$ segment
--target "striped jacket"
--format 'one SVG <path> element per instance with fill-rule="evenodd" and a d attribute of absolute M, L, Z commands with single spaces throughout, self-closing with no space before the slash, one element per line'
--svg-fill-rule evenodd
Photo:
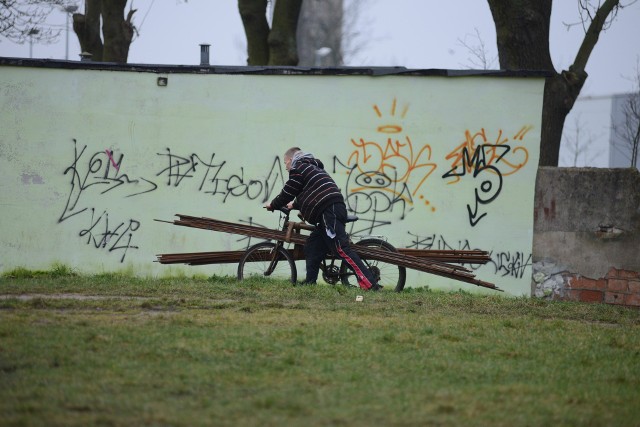
<path fill-rule="evenodd" d="M 299 209 L 304 219 L 311 224 L 319 224 L 322 213 L 329 205 L 336 203 L 344 203 L 344 199 L 339 188 L 331 177 L 324 169 L 324 165 L 320 160 L 313 158 L 302 158 L 296 162 L 289 172 L 289 178 L 280 194 L 274 198 L 271 204 L 272 208 L 279 209 L 286 206 L 286 204 L 295 199 L 294 208 Z"/>

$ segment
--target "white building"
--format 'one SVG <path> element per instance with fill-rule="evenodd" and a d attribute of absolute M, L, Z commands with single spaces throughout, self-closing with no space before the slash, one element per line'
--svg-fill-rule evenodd
<path fill-rule="evenodd" d="M 559 166 L 568 167 L 631 167 L 631 144 L 621 137 L 621 131 L 625 123 L 624 109 L 632 96 L 638 96 L 637 92 L 603 96 L 579 97 L 565 122 L 560 151 Z M 640 158 L 637 158 L 636 167 L 640 170 Z"/>

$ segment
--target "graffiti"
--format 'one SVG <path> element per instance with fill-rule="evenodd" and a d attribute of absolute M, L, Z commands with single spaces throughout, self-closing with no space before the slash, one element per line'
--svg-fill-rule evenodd
<path fill-rule="evenodd" d="M 98 208 L 81 203 L 82 197 L 89 191 L 101 196 L 107 193 L 114 193 L 119 187 L 123 197 L 133 197 L 154 191 L 159 187 L 154 181 L 143 178 L 131 179 L 124 171 L 124 154 L 109 149 L 90 153 L 87 145 L 80 146 L 77 140 L 73 139 L 74 146 L 73 161 L 64 171 L 63 175 L 69 176 L 69 190 L 64 209 L 58 219 L 59 224 L 73 217 L 86 219 L 90 224 L 79 231 L 78 236 L 86 240 L 86 244 L 98 249 L 105 249 L 110 253 L 121 253 L 120 262 L 124 262 L 127 252 L 131 249 L 140 249 L 133 242 L 135 232 L 141 228 L 141 221 L 134 219 L 123 221 L 114 221 L 106 208 L 98 215 Z M 283 172 L 280 160 L 277 156 L 263 179 L 254 179 L 246 177 L 244 168 L 240 167 L 239 172 L 224 174 L 228 168 L 226 161 L 215 161 L 216 157 L 214 152 L 206 162 L 195 153 L 185 157 L 176 155 L 167 147 L 167 153 L 157 153 L 168 159 L 169 165 L 158 172 L 156 176 L 166 175 L 168 186 L 177 187 L 183 183 L 197 178 L 197 191 L 222 197 L 223 204 L 230 197 L 238 198 L 243 197 L 252 200 L 261 198 L 263 202 L 269 199 L 275 189 L 284 184 Z M 248 239 L 247 247 L 251 244 Z"/>
<path fill-rule="evenodd" d="M 91 217 L 89 227 L 84 229 L 79 232 L 79 237 L 87 237 L 86 244 L 91 245 L 97 249 L 105 249 L 109 252 L 122 251 L 120 262 L 124 262 L 128 249 L 140 249 L 132 244 L 133 233 L 139 229 L 141 224 L 138 220 L 133 219 L 129 219 L 127 223 L 121 222 L 116 226 L 110 225 L 109 215 L 105 209 L 99 217 L 95 218 L 95 209 L 91 207 Z"/>
<path fill-rule="evenodd" d="M 116 169 L 117 170 L 119 170 L 119 164 L 116 163 L 112 156 L 113 154 L 113 152 L 107 149 L 105 152 L 107 155 L 112 164 Z"/>
<path fill-rule="evenodd" d="M 437 168 L 436 164 L 430 162 L 432 153 L 431 148 L 428 144 L 423 145 L 415 154 L 412 139 L 406 135 L 403 140 L 390 138 L 381 146 L 378 142 L 366 141 L 362 138 L 357 141 L 351 138 L 351 143 L 356 148 L 350 155 L 347 161 L 347 165 L 355 165 L 360 174 L 374 178 L 378 176 L 384 177 L 391 182 L 404 184 L 407 188 L 411 187 L 410 195 L 415 196 L 430 175 Z M 362 190 L 359 188 L 353 188 L 354 192 Z M 363 187 L 367 187 L 365 181 Z"/>
<path fill-rule="evenodd" d="M 463 150 L 462 156 L 464 160 L 464 166 L 460 172 L 456 172 L 456 167 L 443 175 L 443 179 L 456 176 L 458 178 L 467 174 L 467 165 L 473 165 L 473 179 L 481 178 L 479 180 L 480 184 L 474 190 L 474 208 L 467 204 L 467 208 L 470 225 L 475 226 L 483 218 L 487 215 L 487 212 L 480 212 L 480 205 L 486 205 L 494 201 L 501 194 L 503 183 L 503 178 L 499 169 L 492 164 L 486 164 L 486 149 L 492 149 L 495 147 L 483 145 L 476 150 L 470 159 L 466 146 Z M 507 152 L 511 149 L 507 146 L 500 147 Z M 499 157 L 496 164 L 500 159 Z"/>
<path fill-rule="evenodd" d="M 509 252 L 495 252 L 491 251 L 491 260 L 490 264 L 495 267 L 495 274 L 504 277 L 508 276 L 520 279 L 524 277 L 527 268 L 532 268 L 532 254 L 526 255 L 522 252 L 509 253 Z"/>
<path fill-rule="evenodd" d="M 467 239 L 459 240 L 455 243 L 451 243 L 443 236 L 434 234 L 427 236 L 421 236 L 410 232 L 406 232 L 411 236 L 411 244 L 406 248 L 416 249 L 439 250 L 474 250 Z"/>
<path fill-rule="evenodd" d="M 211 163 L 206 163 L 196 154 L 192 154 L 187 157 L 179 156 L 171 153 L 171 148 L 166 148 L 167 153 L 156 153 L 160 156 L 165 156 L 168 158 L 169 166 L 159 171 L 155 176 L 160 176 L 166 173 L 167 177 L 167 186 L 171 186 L 178 187 L 185 178 L 193 178 L 199 165 L 201 165 L 206 168 L 218 167 L 222 167 L 225 162 L 223 162 L 219 165 L 214 165 Z M 199 189 L 202 189 L 206 176 L 206 174 L 203 178 Z M 216 154 L 212 154 L 211 161 L 212 162 Z"/>
<path fill-rule="evenodd" d="M 500 172 L 501 176 L 508 176 L 513 174 L 520 170 L 528 163 L 529 155 L 527 148 L 520 146 L 513 147 L 506 144 L 511 140 L 503 134 L 503 129 L 499 130 L 495 142 L 490 142 L 487 137 L 485 128 L 472 135 L 469 130 L 465 130 L 465 140 L 453 150 L 446 155 L 445 159 L 451 162 L 450 172 L 456 170 L 460 167 L 465 170 L 455 175 L 457 178 L 448 184 L 454 184 L 460 181 L 460 177 L 464 175 L 464 172 L 471 173 L 476 168 L 476 164 L 464 160 L 469 160 L 469 153 L 472 153 L 472 158 L 474 158 L 478 147 L 486 147 L 483 150 L 483 163 L 487 166 L 491 166 L 501 161 Z M 522 141 L 526 135 L 533 127 L 531 126 L 524 126 L 510 139 L 513 141 Z"/>
<path fill-rule="evenodd" d="M 520 279 L 524 277 L 527 268 L 532 268 L 532 254 L 527 255 L 523 252 L 504 252 L 491 250 L 489 252 L 491 259 L 486 265 L 493 266 L 492 273 L 504 277 L 508 276 Z M 468 239 L 459 239 L 456 241 L 451 241 L 442 235 L 433 234 L 426 236 L 422 236 L 409 232 L 408 233 L 411 237 L 411 242 L 406 248 L 433 250 L 479 250 L 479 248 L 473 248 Z M 481 265 L 468 265 L 472 270 L 476 270 L 482 267 Z"/>
<path fill-rule="evenodd" d="M 398 106 L 395 98 L 389 112 L 390 118 L 385 118 L 379 106 L 374 104 L 373 109 L 377 117 L 386 121 L 376 127 L 376 131 L 384 142 L 366 140 L 362 138 L 351 138 L 351 151 L 344 161 L 334 155 L 333 162 L 333 173 L 345 173 L 348 177 L 343 189 L 348 209 L 361 217 L 358 226 L 362 228 L 352 230 L 353 234 L 372 233 L 378 228 L 392 223 L 380 220 L 379 215 L 383 213 L 397 213 L 402 221 L 409 211 L 413 210 L 416 200 L 423 200 L 425 205 L 431 205 L 422 193 L 427 180 L 437 167 L 435 163 L 431 162 L 432 150 L 430 144 L 415 145 L 410 136 L 403 133 L 401 122 L 405 117 L 409 109 L 408 104 L 404 106 L 396 118 Z M 432 212 L 436 207 L 430 206 Z"/>
<path fill-rule="evenodd" d="M 215 163 L 216 153 L 212 153 L 208 160 L 204 160 L 199 155 L 194 153 L 187 156 L 180 156 L 173 153 L 168 147 L 165 153 L 156 153 L 160 156 L 167 157 L 168 165 L 159 171 L 156 176 L 166 175 L 167 181 L 167 186 L 178 187 L 185 180 L 197 179 L 197 190 L 209 195 L 221 197 L 224 204 L 229 197 L 238 198 L 246 198 L 250 200 L 259 200 L 264 203 L 270 199 L 274 190 L 284 185 L 284 177 L 279 156 L 275 158 L 265 178 L 257 179 L 246 177 L 244 167 L 240 167 L 239 173 L 230 172 L 225 159 Z"/>
<path fill-rule="evenodd" d="M 479 184 L 474 187 L 474 203 L 466 205 L 470 225 L 474 227 L 489 213 L 481 208 L 491 203 L 497 199 L 502 190 L 504 177 L 513 174 L 522 168 L 528 162 L 528 150 L 520 145 L 514 148 L 506 144 L 510 139 L 503 136 L 503 130 L 499 131 L 495 144 L 487 143 L 485 129 L 481 131 L 472 136 L 468 129 L 465 133 L 465 141 L 446 156 L 446 160 L 452 161 L 451 169 L 442 176 L 443 179 L 456 178 L 447 184 L 457 184 L 465 175 L 471 175 Z M 513 137 L 513 141 L 522 140 L 532 126 L 524 126 Z M 513 159 L 523 155 L 519 162 L 515 163 Z M 480 144 L 476 146 L 476 139 L 480 139 Z"/>
<path fill-rule="evenodd" d="M 370 231 L 389 222 L 378 220 L 378 214 L 398 212 L 400 220 L 405 219 L 405 215 L 414 208 L 416 201 L 421 200 L 434 213 L 437 209 L 426 196 L 426 183 L 438 166 L 432 159 L 432 149 L 429 144 L 415 145 L 410 136 L 404 133 L 402 122 L 409 109 L 408 103 L 400 110 L 394 97 L 387 118 L 378 105 L 372 105 L 377 118 L 385 120 L 382 124 L 376 127 L 376 132 L 383 136 L 382 141 L 351 137 L 352 150 L 344 161 L 334 156 L 334 174 L 340 169 L 348 175 L 344 191 L 348 208 L 368 222 L 368 228 L 359 231 Z M 447 184 L 457 184 L 466 174 L 474 179 L 473 202 L 466 205 L 470 225 L 474 227 L 488 215 L 487 206 L 496 200 L 502 191 L 505 177 L 515 173 L 526 165 L 529 157 L 528 150 L 519 144 L 533 127 L 524 125 L 510 139 L 500 128 L 494 142 L 488 140 L 485 128 L 474 134 L 467 130 L 465 134 L 465 140 L 444 157 L 446 161 L 451 162 L 449 170 L 442 175 L 442 179 L 451 179 Z"/>
<path fill-rule="evenodd" d="M 372 234 L 376 228 L 390 224 L 390 221 L 383 221 L 378 219 L 379 213 L 398 211 L 403 219 L 407 209 L 407 199 L 411 200 L 411 195 L 396 189 L 397 184 L 380 175 L 371 175 L 359 174 L 355 172 L 357 165 L 346 166 L 334 155 L 333 162 L 333 173 L 346 173 L 348 178 L 342 190 L 348 210 L 359 216 L 358 228 L 354 228 L 355 223 L 351 224 L 351 233 L 355 235 L 362 234 Z M 354 186 L 361 189 L 360 191 L 351 191 Z M 364 184 L 368 190 L 362 190 Z M 392 191 L 383 191 L 388 188 Z"/>
<path fill-rule="evenodd" d="M 89 190 L 95 190 L 100 195 L 119 190 L 123 192 L 123 197 L 131 197 L 155 191 L 157 187 L 155 183 L 144 178 L 132 179 L 126 174 L 122 172 L 124 161 L 124 154 L 120 154 L 116 162 L 113 151 L 109 150 L 95 152 L 89 156 L 86 143 L 80 150 L 76 139 L 73 139 L 74 147 L 73 162 L 64 171 L 63 175 L 69 175 L 69 193 L 62 213 L 58 219 L 58 224 L 84 213 L 83 217 L 89 219 L 89 225 L 78 233 L 79 237 L 87 239 L 86 244 L 91 245 L 97 249 L 106 249 L 109 253 L 116 252 L 122 253 L 120 263 L 124 262 L 128 249 L 139 249 L 132 243 L 133 235 L 140 227 L 140 221 L 133 219 L 113 225 L 113 221 L 109 222 L 109 215 L 106 209 L 96 219 L 96 209 L 84 206 L 79 203 L 82 196 Z"/>
<path fill-rule="evenodd" d="M 432 150 L 430 144 L 415 145 L 410 136 L 404 133 L 400 120 L 404 119 L 409 109 L 409 104 L 404 106 L 398 118 L 396 118 L 397 100 L 393 99 L 390 111 L 390 119 L 377 127 L 376 132 L 381 135 L 384 142 L 374 141 L 367 141 L 363 138 L 351 139 L 353 150 L 348 157 L 346 165 L 355 165 L 359 176 L 355 183 L 362 184 L 351 189 L 352 192 L 366 191 L 373 182 L 375 189 L 391 193 L 391 198 L 400 197 L 404 198 L 407 203 L 413 204 L 413 199 L 418 193 L 430 175 L 437 167 L 435 163 L 431 162 Z M 383 120 L 384 116 L 378 106 L 374 104 L 373 108 L 378 118 Z M 389 184 L 400 184 L 392 188 Z"/>
<path fill-rule="evenodd" d="M 102 195 L 120 188 L 124 189 L 124 197 L 131 197 L 155 191 L 157 187 L 155 183 L 144 178 L 136 179 L 130 179 L 128 175 L 120 172 L 124 161 L 124 154 L 120 154 L 119 158 L 116 163 L 112 156 L 113 152 L 99 151 L 89 156 L 84 156 L 88 145 L 84 145 L 79 151 L 77 141 L 73 138 L 74 148 L 74 155 L 72 164 L 65 169 L 63 175 L 69 174 L 70 179 L 69 183 L 70 189 L 63 212 L 58 219 L 59 223 L 63 222 L 71 217 L 86 211 L 87 207 L 77 207 L 83 193 L 92 187 Z"/>

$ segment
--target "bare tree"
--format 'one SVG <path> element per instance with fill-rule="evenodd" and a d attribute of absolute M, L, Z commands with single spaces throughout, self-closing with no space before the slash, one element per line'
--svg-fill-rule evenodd
<path fill-rule="evenodd" d="M 545 84 L 542 118 L 540 165 L 557 166 L 563 127 L 567 116 L 571 110 L 587 78 L 585 68 L 601 32 L 606 29 L 620 9 L 633 4 L 637 0 L 630 0 L 623 4 L 618 0 L 597 0 L 597 4 L 592 4 L 592 0 L 578 0 L 578 6 L 583 16 L 585 35 L 572 64 L 568 70 L 557 72 L 552 63 L 549 48 L 549 35 L 552 0 L 487 0 L 489 4 L 496 28 L 500 67 L 504 69 L 519 70 L 545 70 L 551 73 Z"/>
<path fill-rule="evenodd" d="M 87 52 L 91 54 L 91 60 L 96 61 L 126 63 L 128 58 L 129 48 L 136 30 L 132 22 L 132 18 L 137 9 L 130 8 L 125 18 L 125 10 L 128 0 L 85 0 L 85 14 L 77 13 L 73 15 L 73 28 L 79 40 L 82 52 Z M 100 24 L 102 20 L 102 40 Z"/>
<path fill-rule="evenodd" d="M 298 65 L 298 60 L 296 38 L 296 33 L 302 0 L 277 0 L 273 9 L 273 20 L 270 28 L 267 15 L 268 0 L 238 0 L 238 6 L 247 39 L 248 65 Z"/>
<path fill-rule="evenodd" d="M 640 61 L 638 61 L 634 78 L 634 90 L 626 98 L 622 107 L 622 119 L 616 122 L 614 116 L 612 119 L 614 133 L 618 138 L 618 142 L 613 146 L 618 150 L 630 161 L 630 167 L 638 167 L 638 154 L 640 142 Z"/>
<path fill-rule="evenodd" d="M 61 32 L 59 29 L 53 29 L 46 24 L 47 18 L 56 7 L 63 7 L 69 2 L 62 0 L 0 0 L 0 34 L 9 40 L 13 42 L 21 44 L 26 42 L 51 43 L 56 41 Z"/>
<path fill-rule="evenodd" d="M 469 68 L 472 68 L 486 70 L 495 68 L 497 61 L 497 56 L 491 57 L 478 29 L 474 27 L 474 34 L 466 34 L 463 39 L 458 38 L 458 44 L 463 47 L 466 48 L 470 55 L 469 62 Z"/>
<path fill-rule="evenodd" d="M 321 66 L 330 67 L 341 66 L 348 62 L 371 41 L 366 32 L 367 23 L 363 19 L 363 11 L 366 6 L 372 4 L 374 0 L 304 0 L 300 14 L 297 33 L 298 53 L 300 66 Z"/>
<path fill-rule="evenodd" d="M 303 66 L 335 66 L 342 65 L 342 30 L 344 13 L 343 12 L 343 0 L 303 0 L 297 31 L 297 47 L 299 60 L 298 65 Z"/>
<path fill-rule="evenodd" d="M 590 132 L 583 133 L 585 126 L 581 119 L 580 115 L 574 119 L 574 132 L 570 135 L 565 135 L 565 146 L 569 154 L 568 158 L 565 156 L 565 164 L 573 167 L 586 166 L 595 159 L 595 154 L 588 156 L 589 151 L 589 147 L 593 145 L 594 139 Z"/>
<path fill-rule="evenodd" d="M 312 66 L 338 66 L 343 65 L 369 42 L 370 38 L 362 30 L 361 13 L 365 6 L 376 0 L 237 0 L 247 39 L 248 65 L 289 65 Z M 271 26 L 268 20 L 269 16 L 273 17 Z"/>
<path fill-rule="evenodd" d="M 342 29 L 342 47 L 341 51 L 342 55 L 342 60 L 338 65 L 348 64 L 366 47 L 371 43 L 376 41 L 372 39 L 368 28 L 372 26 L 370 18 L 365 17 L 364 11 L 373 4 L 377 0 L 345 0 L 343 8 Z"/>

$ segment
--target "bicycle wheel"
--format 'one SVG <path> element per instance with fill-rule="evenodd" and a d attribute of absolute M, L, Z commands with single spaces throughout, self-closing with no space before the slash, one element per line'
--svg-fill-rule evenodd
<path fill-rule="evenodd" d="M 270 242 L 263 242 L 251 246 L 245 253 L 241 259 L 238 266 L 238 279 L 241 280 L 251 277 L 269 277 L 282 280 L 288 280 L 295 284 L 297 277 L 297 272 L 294 260 L 289 253 L 282 247 Z M 269 271 L 276 249 L 277 253 L 274 267 L 270 273 Z"/>
<path fill-rule="evenodd" d="M 397 292 L 403 291 L 406 279 L 406 271 L 405 267 L 401 267 L 387 262 L 367 259 L 361 256 L 362 261 L 370 270 L 380 285 L 387 289 L 392 289 Z M 390 244 L 380 239 L 365 239 L 355 244 L 355 246 L 362 246 L 386 250 L 392 252 L 397 252 L 396 248 Z M 342 261 L 340 268 L 340 276 L 343 284 L 349 286 L 358 286 L 357 277 L 351 270 L 346 262 Z"/>

